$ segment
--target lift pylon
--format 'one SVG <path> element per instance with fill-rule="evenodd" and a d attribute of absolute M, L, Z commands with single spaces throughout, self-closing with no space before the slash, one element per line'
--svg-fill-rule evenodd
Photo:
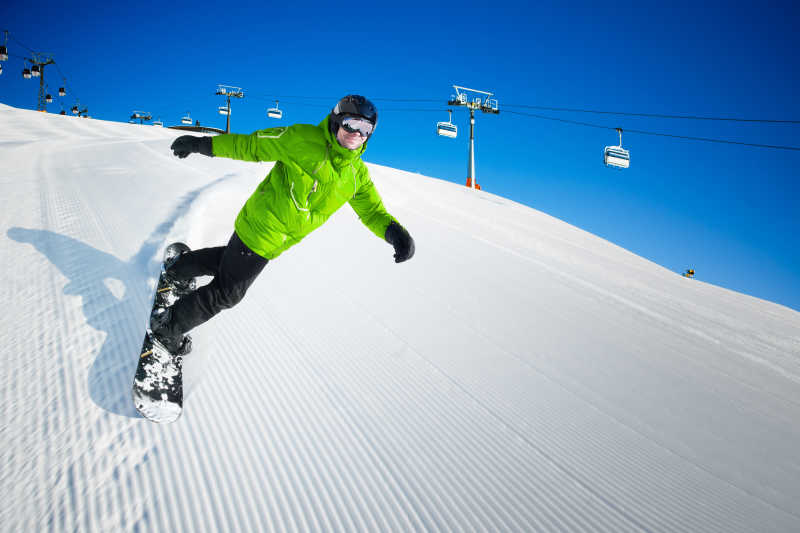
<path fill-rule="evenodd" d="M 479 110 L 484 113 L 499 114 L 499 108 L 497 99 L 492 99 L 493 93 L 489 92 L 466 88 L 461 86 L 453 85 L 456 94 L 452 95 L 448 103 L 449 106 L 464 107 L 470 110 L 470 133 L 467 186 L 474 189 L 480 189 L 476 182 L 475 173 L 474 140 L 475 111 Z"/>
<path fill-rule="evenodd" d="M 218 107 L 219 113 L 226 116 L 226 133 L 230 133 L 230 128 L 231 106 L 230 107 L 231 97 L 238 98 L 244 98 L 243 88 L 219 84 L 215 94 L 226 97 L 226 105 Z"/>

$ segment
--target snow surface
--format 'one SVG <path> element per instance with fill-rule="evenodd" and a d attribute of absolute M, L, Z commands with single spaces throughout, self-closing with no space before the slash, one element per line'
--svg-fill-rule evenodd
<path fill-rule="evenodd" d="M 180 161 L 168 150 L 175 130 L 37 113 L 0 105 L 1 300 L 4 304 L 0 423 L 0 531 L 613 531 L 800 531 L 800 312 L 676 275 L 597 237 L 516 202 L 439 180 L 375 165 L 368 166 L 388 208 L 416 237 L 417 253 L 411 262 L 395 265 L 391 248 L 368 231 L 346 205 L 322 228 L 269 265 L 240 305 L 193 331 L 195 351 L 185 360 L 186 403 L 182 419 L 168 426 L 155 425 L 135 415 L 130 391 L 161 254 L 167 243 L 180 239 L 195 248 L 226 243 L 236 213 L 271 166 L 195 156 Z"/>

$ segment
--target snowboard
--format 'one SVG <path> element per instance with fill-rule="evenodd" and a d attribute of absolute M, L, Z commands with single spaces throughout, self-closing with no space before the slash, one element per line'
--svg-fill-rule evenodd
<path fill-rule="evenodd" d="M 183 386 L 182 375 L 183 355 L 191 351 L 191 338 L 186 335 L 186 343 L 180 353 L 170 353 L 152 334 L 148 323 L 140 353 L 132 390 L 132 396 L 135 407 L 140 414 L 151 421 L 159 423 L 172 423 L 181 416 L 183 409 Z M 187 245 L 180 243 L 173 243 L 166 248 L 161 271 L 155 293 L 151 314 L 160 308 L 170 307 L 183 293 L 166 275 L 165 266 L 171 259 L 190 249 Z M 190 287 L 194 288 L 193 280 Z"/>

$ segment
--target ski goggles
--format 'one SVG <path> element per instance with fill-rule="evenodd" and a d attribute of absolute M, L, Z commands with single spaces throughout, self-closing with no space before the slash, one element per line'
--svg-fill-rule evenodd
<path fill-rule="evenodd" d="M 349 133 L 359 133 L 362 137 L 366 138 L 370 136 L 374 129 L 374 125 L 372 123 L 365 119 L 358 117 L 349 116 L 344 118 L 341 123 L 342 128 Z"/>

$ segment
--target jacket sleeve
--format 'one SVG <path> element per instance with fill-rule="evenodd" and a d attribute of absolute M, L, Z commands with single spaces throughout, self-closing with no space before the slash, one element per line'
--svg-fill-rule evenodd
<path fill-rule="evenodd" d="M 285 160 L 292 133 L 291 128 L 283 127 L 277 127 L 256 131 L 249 135 L 235 134 L 224 134 L 213 137 L 212 144 L 213 156 L 224 157 L 238 160 L 255 162 L 264 161 L 274 161 Z"/>
<path fill-rule="evenodd" d="M 392 221 L 397 221 L 386 210 L 383 204 L 380 196 L 369 176 L 369 172 L 364 169 L 361 182 L 361 185 L 349 203 L 364 224 L 376 235 L 383 240 L 385 239 L 385 233 L 387 228 Z"/>

